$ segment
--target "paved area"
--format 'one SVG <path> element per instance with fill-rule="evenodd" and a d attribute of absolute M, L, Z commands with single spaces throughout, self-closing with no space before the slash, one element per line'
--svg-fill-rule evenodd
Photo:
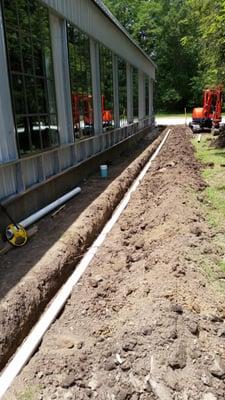
<path fill-rule="evenodd" d="M 159 125 L 184 125 L 186 122 L 187 126 L 191 120 L 191 117 L 187 117 L 185 120 L 185 116 L 168 116 L 163 117 L 156 117 L 156 123 Z"/>
<path fill-rule="evenodd" d="M 180 116 L 170 116 L 160 117 L 156 117 L 156 124 L 161 125 L 187 125 L 187 127 L 189 123 L 192 119 L 189 115 L 186 119 L 184 115 L 182 117 L 182 115 Z M 225 117 L 223 117 L 222 120 L 223 123 L 225 123 Z"/>

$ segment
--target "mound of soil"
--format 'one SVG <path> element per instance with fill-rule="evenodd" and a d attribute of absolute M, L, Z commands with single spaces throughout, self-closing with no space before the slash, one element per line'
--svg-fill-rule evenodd
<path fill-rule="evenodd" d="M 181 127 L 175 127 L 161 153 L 134 194 L 129 205 L 111 232 L 80 282 L 75 289 L 62 314 L 45 336 L 39 350 L 19 377 L 5 399 L 13 399 L 29 390 L 33 393 L 33 399 L 122 400 L 223 400 L 225 391 L 225 328 L 224 295 L 215 292 L 202 269 L 207 257 L 216 259 L 215 249 L 211 245 L 212 232 L 206 222 L 196 195 L 206 187 L 200 175 L 200 166 L 195 159 L 193 148 L 189 140 L 189 130 Z"/>

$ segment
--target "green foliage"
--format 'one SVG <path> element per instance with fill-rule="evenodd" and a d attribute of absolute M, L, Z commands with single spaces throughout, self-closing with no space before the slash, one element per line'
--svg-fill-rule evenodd
<path fill-rule="evenodd" d="M 207 86 L 212 86 L 225 82 L 225 0 L 124 0 L 105 0 L 105 3 L 122 24 L 146 52 L 157 63 L 156 107 L 160 110 L 167 111 L 182 110 L 185 106 L 191 108 L 202 103 L 202 90 Z"/>
<path fill-rule="evenodd" d="M 202 194 L 203 204 L 208 222 L 214 229 L 216 234 L 214 238 L 212 238 L 211 243 L 216 249 L 220 249 L 220 253 L 224 254 L 225 250 L 225 204 L 224 199 L 225 195 L 224 174 L 224 167 L 223 167 L 225 160 L 225 148 L 214 148 L 212 141 L 212 135 L 202 135 L 202 139 L 199 143 L 196 138 L 192 140 L 196 150 L 196 156 L 203 164 L 202 176 L 208 185 Z M 219 262 L 217 261 L 213 268 L 209 263 L 204 263 L 204 269 L 210 279 L 218 279 L 218 272 L 222 271 L 225 272 L 225 258 L 224 257 Z M 218 287 L 224 291 L 225 287 L 221 280 L 221 282 Z M 214 163 L 213 167 L 208 165 L 209 162 Z"/>
<path fill-rule="evenodd" d="M 221 231 L 224 231 L 225 211 L 225 205 L 224 198 L 225 194 L 224 175 L 224 169 L 223 165 L 225 160 L 225 148 L 215 148 L 211 146 L 209 139 L 213 138 L 209 135 L 204 135 L 200 143 L 194 138 L 193 143 L 196 149 L 196 154 L 198 159 L 202 162 L 205 167 L 202 173 L 203 176 L 208 185 L 204 192 L 207 205 L 207 212 L 210 224 L 212 224 L 214 227 L 221 228 Z M 208 166 L 209 161 L 214 163 L 213 168 Z"/>

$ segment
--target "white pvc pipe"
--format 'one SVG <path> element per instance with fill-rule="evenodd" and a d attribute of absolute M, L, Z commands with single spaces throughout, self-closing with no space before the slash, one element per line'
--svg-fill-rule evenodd
<path fill-rule="evenodd" d="M 53 202 L 48 205 L 20 222 L 19 225 L 21 225 L 25 228 L 40 219 L 44 216 L 49 213 L 56 208 L 60 206 L 76 195 L 81 192 L 81 188 L 80 187 L 76 187 L 76 188 L 69 192 Z"/>
<path fill-rule="evenodd" d="M 6 392 L 15 378 L 26 364 L 40 343 L 42 338 L 64 306 L 74 287 L 79 280 L 94 257 L 97 251 L 104 241 L 107 235 L 117 221 L 129 202 L 131 195 L 137 188 L 150 167 L 152 162 L 156 157 L 167 139 L 171 130 L 169 129 L 159 146 L 138 176 L 120 203 L 115 210 L 112 216 L 105 226 L 100 234 L 89 249 L 72 274 L 57 294 L 50 305 L 20 347 L 8 365 L 3 371 L 0 377 L 0 400 Z"/>

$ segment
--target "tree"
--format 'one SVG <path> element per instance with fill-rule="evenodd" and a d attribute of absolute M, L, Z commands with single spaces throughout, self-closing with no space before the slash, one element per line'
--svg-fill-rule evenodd
<path fill-rule="evenodd" d="M 192 47 L 187 45 L 183 38 L 188 38 L 190 34 L 195 28 L 191 19 L 187 17 L 189 10 L 189 5 L 187 0 L 141 0 L 137 2 L 136 0 L 106 0 L 105 2 L 114 14 L 132 35 L 137 42 L 156 63 L 157 65 L 156 105 L 158 109 L 167 110 L 182 110 L 184 106 L 193 104 L 193 92 L 192 87 L 196 69 L 198 68 L 198 49 L 194 46 Z"/>

